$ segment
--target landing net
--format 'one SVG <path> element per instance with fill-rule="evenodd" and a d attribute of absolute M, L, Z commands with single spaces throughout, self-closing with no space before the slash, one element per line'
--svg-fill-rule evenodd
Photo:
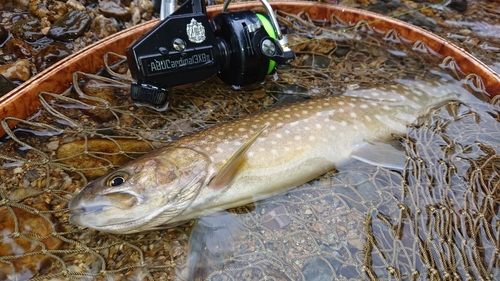
<path fill-rule="evenodd" d="M 191 271 L 198 279 L 219 280 L 420 280 L 458 280 L 495 279 L 499 277 L 500 230 L 498 196 L 500 161 L 498 154 L 500 137 L 498 101 L 474 104 L 451 103 L 436 109 L 409 127 L 407 135 L 394 138 L 405 148 L 408 158 L 406 171 L 398 171 L 356 162 L 283 194 L 230 211 L 241 227 L 227 248 L 221 247 L 215 236 L 201 235 L 191 246 L 192 255 L 188 256 L 189 238 L 194 222 L 167 230 L 128 235 L 113 235 L 71 225 L 68 221 L 68 202 L 88 181 L 144 153 L 187 134 L 293 100 L 340 94 L 347 89 L 382 87 L 402 78 L 423 80 L 458 79 L 481 96 L 481 82 L 476 76 L 459 77 L 452 58 L 437 59 L 425 44 L 408 42 L 394 32 L 376 34 L 365 21 L 351 27 L 333 17 L 326 22 L 312 22 L 306 14 L 290 15 L 279 12 L 280 23 L 289 29 L 291 43 L 298 57 L 290 67 L 281 68 L 263 84 L 253 85 L 237 91 L 214 78 L 170 90 L 169 108 L 158 109 L 131 102 L 128 93 L 130 81 L 123 57 L 108 53 L 109 69 L 96 74 L 74 73 L 74 87 L 63 93 L 40 93 L 39 98 L 43 105 L 40 111 L 11 130 L 6 127 L 7 118 L 1 122 L 8 135 L 0 143 L 0 258 L 0 280 L 156 280 L 185 279 Z M 196 224 L 194 231 L 199 234 L 206 230 L 202 221 Z"/>

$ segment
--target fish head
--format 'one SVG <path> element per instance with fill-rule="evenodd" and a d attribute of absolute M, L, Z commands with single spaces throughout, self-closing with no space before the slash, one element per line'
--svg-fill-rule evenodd
<path fill-rule="evenodd" d="M 201 187 L 205 185 L 213 172 L 210 158 L 204 153 L 190 148 L 178 147 L 172 147 L 143 156 L 106 175 L 91 182 L 69 202 L 69 208 L 72 214 L 69 219 L 73 224 L 111 233 L 124 234 L 157 229 L 158 225 L 176 223 L 175 218 L 186 209 L 198 194 Z"/>

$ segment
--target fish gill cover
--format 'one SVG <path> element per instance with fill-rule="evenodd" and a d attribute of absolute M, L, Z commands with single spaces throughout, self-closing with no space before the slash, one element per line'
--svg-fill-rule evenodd
<path fill-rule="evenodd" d="M 409 127 L 406 135 L 393 137 L 408 156 L 404 171 L 355 162 L 280 195 L 231 210 L 236 226 L 227 244 L 221 243 L 216 237 L 227 237 L 218 226 L 212 227 L 204 219 L 165 230 L 126 235 L 114 235 L 74 226 L 68 222 L 68 202 L 88 181 L 156 147 L 199 130 L 284 103 L 291 97 L 310 98 L 341 94 L 350 89 L 367 89 L 395 84 L 397 79 L 413 79 L 446 83 L 470 82 L 469 77 L 460 77 L 447 63 L 427 52 L 425 46 L 415 47 L 393 34 L 379 35 L 364 27 L 345 31 L 346 26 L 337 23 L 331 27 L 318 27 L 303 16 L 281 14 L 280 21 L 290 29 L 292 44 L 297 57 L 290 68 L 281 69 L 264 84 L 251 86 L 236 92 L 215 78 L 173 89 L 168 107 L 160 110 L 130 102 L 125 63 L 117 57 L 111 67 L 114 73 L 112 80 L 106 71 L 97 75 L 76 73 L 77 85 L 62 95 L 39 93 L 43 108 L 33 117 L 22 121 L 12 132 L 2 123 L 8 134 L 0 143 L 0 280 L 155 280 L 186 279 L 189 273 L 207 280 L 316 280 L 381 279 L 385 280 L 448 279 L 498 279 L 500 243 L 498 192 L 500 165 L 498 150 L 500 140 L 498 100 L 466 103 L 452 102 L 434 109 Z M 193 239 L 188 243 L 193 226 Z"/>

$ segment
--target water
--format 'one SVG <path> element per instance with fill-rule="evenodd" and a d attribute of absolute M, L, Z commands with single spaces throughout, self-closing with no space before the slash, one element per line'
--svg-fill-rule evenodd
<path fill-rule="evenodd" d="M 173 89 L 168 109 L 161 110 L 130 102 L 122 86 L 109 81 L 96 82 L 85 76 L 79 86 L 86 95 L 93 94 L 93 100 L 73 92 L 65 96 L 42 94 L 45 106 L 38 116 L 20 124 L 1 144 L 0 197 L 0 234 L 3 238 L 0 253 L 0 280 L 13 277 L 42 279 L 111 280 L 163 280 L 186 277 L 190 272 L 214 280 L 262 280 L 265 276 L 279 280 L 428 279 L 434 275 L 443 278 L 457 274 L 459 278 L 493 278 L 498 275 L 497 247 L 499 239 L 497 186 L 498 182 L 499 106 L 485 103 L 451 104 L 438 109 L 409 128 L 406 136 L 395 136 L 395 142 L 409 155 L 406 171 L 393 170 L 356 162 L 281 195 L 232 210 L 225 220 L 230 227 L 222 229 L 207 218 L 196 224 L 194 232 L 199 234 L 190 246 L 188 241 L 194 222 L 167 230 L 131 235 L 112 235 L 75 227 L 67 222 L 67 203 L 87 182 L 89 177 L 105 173 L 111 168 L 180 136 L 263 109 L 298 99 L 339 94 L 349 89 L 370 88 L 391 84 L 397 79 L 440 80 L 461 80 L 424 46 L 402 43 L 388 35 L 350 31 L 338 33 L 333 29 L 325 29 L 319 39 L 295 45 L 297 58 L 290 67 L 283 67 L 263 84 L 252 85 L 235 91 L 215 78 Z M 316 31 L 296 24 L 299 29 L 289 41 L 302 43 Z M 221 242 L 219 236 L 231 238 Z M 18 218 L 17 228 L 12 215 Z M 63 148 L 70 152 L 63 156 Z M 230 230 L 230 235 L 219 231 Z"/>

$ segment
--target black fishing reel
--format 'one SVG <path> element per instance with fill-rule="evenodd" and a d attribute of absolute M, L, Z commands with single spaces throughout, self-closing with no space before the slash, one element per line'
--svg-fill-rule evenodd
<path fill-rule="evenodd" d="M 139 39 L 127 49 L 126 53 L 130 70 L 133 78 L 138 80 L 131 85 L 131 96 L 133 100 L 158 105 L 164 104 L 167 99 L 167 88 L 198 81 L 209 77 L 217 73 L 221 80 L 232 86 L 242 86 L 261 81 L 274 70 L 276 64 L 289 64 L 294 58 L 294 54 L 287 46 L 287 40 L 281 33 L 275 16 L 270 6 L 265 0 L 261 0 L 269 15 L 247 11 L 225 12 L 230 0 L 226 1 L 222 13 L 218 14 L 209 22 L 204 0 L 189 0 L 168 16 L 167 16 L 154 28 Z M 162 6 L 161 14 L 165 12 Z"/>

